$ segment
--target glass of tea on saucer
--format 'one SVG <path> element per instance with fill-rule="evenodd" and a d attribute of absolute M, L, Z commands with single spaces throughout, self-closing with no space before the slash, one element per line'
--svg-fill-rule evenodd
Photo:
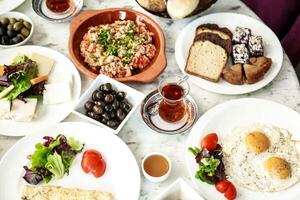
<path fill-rule="evenodd" d="M 186 103 L 185 99 L 186 97 L 189 93 L 190 88 L 188 83 L 185 77 L 175 76 L 171 77 L 169 77 L 164 79 L 160 82 L 158 90 L 162 98 L 161 102 L 159 103 L 158 112 L 161 119 L 168 123 L 179 123 L 185 121 L 186 113 Z"/>

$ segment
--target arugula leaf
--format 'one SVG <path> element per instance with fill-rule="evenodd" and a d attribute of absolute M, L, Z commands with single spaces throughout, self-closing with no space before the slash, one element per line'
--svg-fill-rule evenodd
<path fill-rule="evenodd" d="M 47 169 L 54 174 L 55 178 L 59 179 L 63 177 L 65 172 L 65 167 L 62 161 L 62 159 L 60 155 L 56 152 L 55 151 L 53 155 L 50 154 L 47 159 L 48 162 L 47 162 L 45 166 L 46 168 Z"/>
<path fill-rule="evenodd" d="M 1 92 L 7 88 L 8 87 L 2 86 L 0 84 L 0 92 Z"/>

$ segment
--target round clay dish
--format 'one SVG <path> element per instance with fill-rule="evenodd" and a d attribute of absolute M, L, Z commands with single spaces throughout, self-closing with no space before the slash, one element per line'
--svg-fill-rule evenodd
<path fill-rule="evenodd" d="M 117 20 L 131 20 L 135 21 L 137 17 L 140 17 L 147 26 L 150 31 L 154 33 L 153 40 L 155 46 L 157 50 L 155 55 L 148 66 L 139 73 L 129 77 L 119 78 L 114 78 L 121 82 L 133 82 L 146 83 L 151 82 L 158 77 L 161 72 L 165 69 L 167 63 L 165 53 L 165 39 L 162 31 L 158 24 L 153 20 L 147 16 L 139 12 L 135 11 L 131 9 L 123 8 L 109 8 L 111 9 L 92 10 L 88 10 L 81 13 L 72 20 L 70 26 L 69 49 L 69 53 L 72 60 L 77 68 L 84 74 L 94 79 L 99 75 L 90 69 L 87 63 L 84 62 L 84 58 L 80 54 L 80 44 L 84 35 L 88 30 L 89 26 L 96 26 L 102 24 L 110 24 Z"/>

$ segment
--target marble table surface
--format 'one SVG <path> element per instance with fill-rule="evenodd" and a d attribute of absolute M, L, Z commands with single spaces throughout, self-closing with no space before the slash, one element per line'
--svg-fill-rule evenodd
<path fill-rule="evenodd" d="M 173 165 L 173 170 L 169 179 L 162 183 L 156 184 L 148 182 L 143 176 L 142 180 L 140 198 L 142 200 L 153 199 L 163 189 L 178 178 L 183 177 L 191 186 L 192 184 L 184 163 L 185 144 L 188 134 L 172 136 L 162 135 L 154 132 L 145 125 L 137 109 L 131 118 L 119 134 L 119 135 L 133 152 L 139 165 L 144 155 L 153 151 L 159 151 L 165 153 L 171 158 Z M 278 76 L 272 82 L 262 89 L 249 94 L 232 96 L 215 94 L 204 90 L 197 87 L 191 83 L 191 95 L 195 98 L 199 108 L 199 113 L 202 114 L 214 106 L 225 101 L 232 99 L 249 97 L 266 99 L 278 102 L 286 105 L 299 112 L 300 112 L 300 90 L 299 83 L 294 70 L 286 54 L 284 54 L 283 66 Z M 32 38 L 28 44 L 38 45 L 48 47 L 59 51 L 68 56 L 67 44 L 69 35 L 69 23 L 54 24 L 43 20 L 34 13 L 31 7 L 31 0 L 25 0 L 27 1 L 16 10 L 30 16 L 36 27 Z M 174 53 L 174 47 L 176 39 L 182 29 L 196 17 L 191 18 L 179 21 L 175 21 L 168 19 L 164 19 L 151 15 L 152 18 L 159 23 L 164 32 L 166 40 L 166 52 L 168 61 L 168 65 L 165 71 L 152 83 L 144 85 L 140 84 L 127 84 L 146 94 L 155 89 L 158 85 L 159 81 L 165 77 L 172 76 L 181 73 L 176 63 Z M 237 0 L 219 0 L 213 7 L 201 14 L 202 15 L 219 12 L 230 12 L 241 13 L 256 18 L 258 17 L 242 3 Z M 135 0 L 84 0 L 84 9 L 116 7 L 126 7 L 136 9 L 145 12 L 136 4 Z M 0 159 L 8 149 L 20 139 L 20 137 L 8 137 L 0 135 Z M 82 74 L 81 73 L 82 87 L 83 92 L 93 80 Z M 64 121 L 83 121 L 71 113 Z"/>

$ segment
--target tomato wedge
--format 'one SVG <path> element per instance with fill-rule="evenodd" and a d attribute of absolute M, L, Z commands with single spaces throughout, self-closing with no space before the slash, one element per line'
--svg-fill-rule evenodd
<path fill-rule="evenodd" d="M 236 198 L 237 192 L 235 186 L 231 183 L 230 182 L 229 186 L 224 195 L 228 200 L 232 200 Z"/>
<path fill-rule="evenodd" d="M 216 189 L 221 193 L 225 193 L 231 183 L 227 180 L 225 179 L 218 181 L 215 185 Z"/>
<path fill-rule="evenodd" d="M 209 133 L 211 134 L 207 134 L 202 140 L 201 143 L 201 147 L 204 148 L 205 148 L 210 151 L 214 150 L 217 147 L 218 137 L 216 133 Z"/>
<path fill-rule="evenodd" d="M 102 176 L 105 172 L 106 168 L 106 164 L 102 156 L 98 151 L 92 149 L 84 152 L 81 162 L 81 166 L 84 172 L 87 173 L 91 173 L 97 178 Z"/>
<path fill-rule="evenodd" d="M 223 179 L 219 181 L 215 184 L 216 189 L 221 193 L 224 193 L 224 196 L 229 200 L 234 200 L 236 198 L 237 192 L 235 186 L 229 181 L 225 179 Z"/>

